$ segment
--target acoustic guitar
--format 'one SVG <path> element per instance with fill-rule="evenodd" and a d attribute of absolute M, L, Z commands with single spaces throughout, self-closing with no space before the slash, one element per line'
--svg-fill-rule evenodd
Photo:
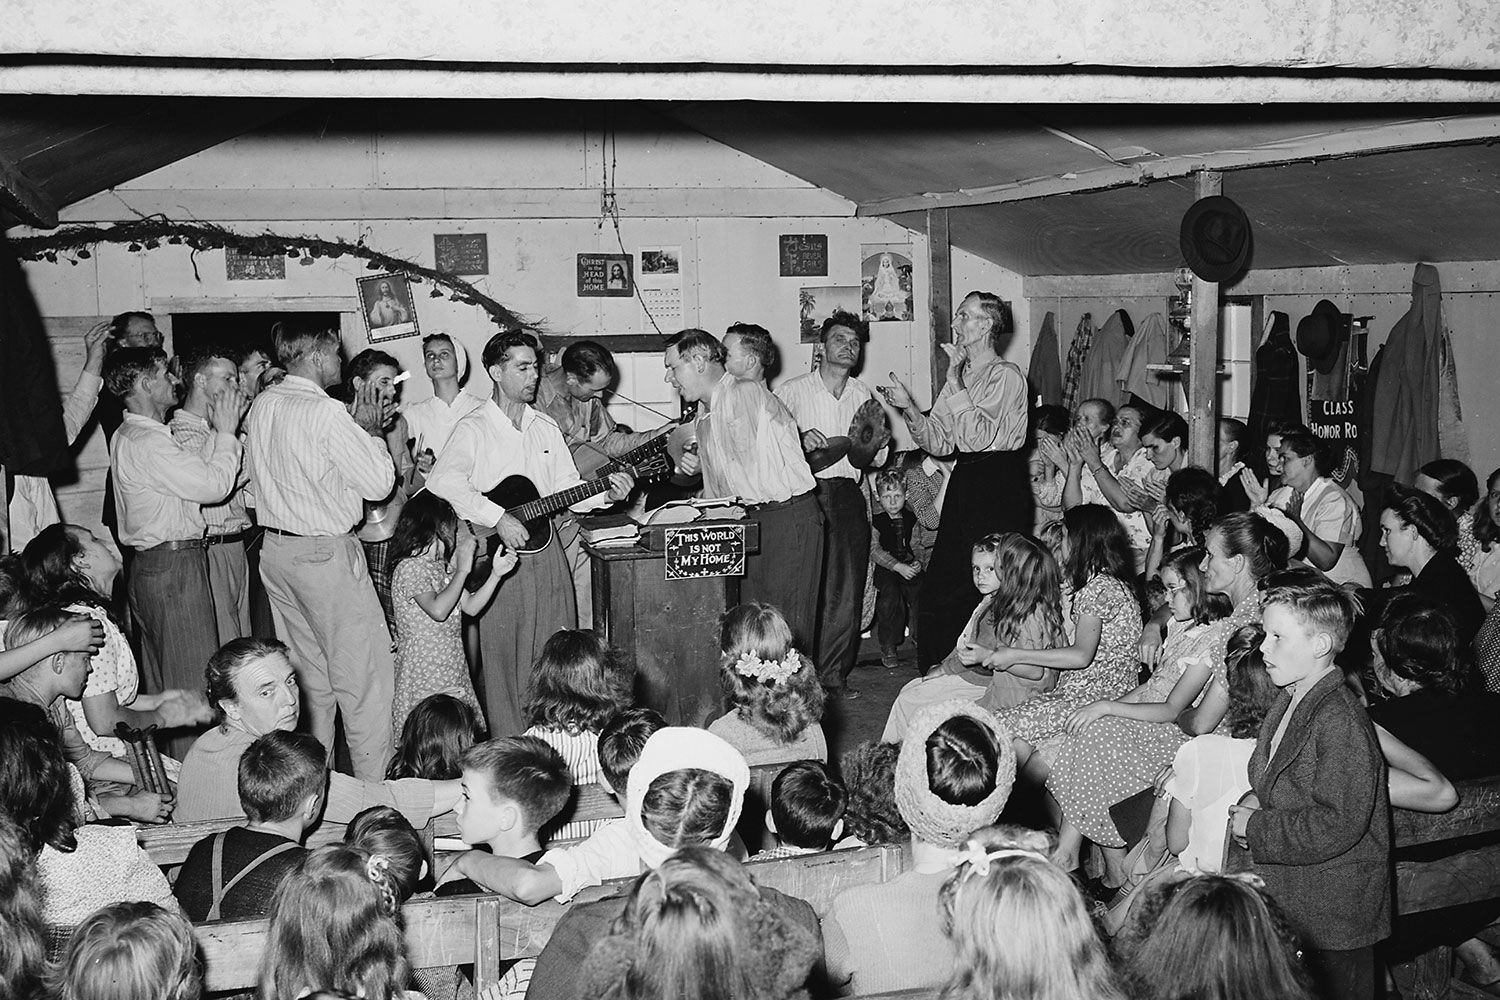
<path fill-rule="evenodd" d="M 551 516 L 575 504 L 609 490 L 612 484 L 607 473 L 567 489 L 542 497 L 533 481 L 520 473 L 507 477 L 484 495 L 521 522 L 529 534 L 526 542 L 514 550 L 524 555 L 542 552 L 550 545 L 554 535 Z M 671 466 L 664 449 L 653 450 L 638 463 L 627 463 L 622 458 L 611 462 L 610 472 L 626 472 L 640 482 L 670 474 Z M 465 582 L 469 590 L 476 590 L 488 576 L 493 558 L 501 544 L 495 528 L 476 528 L 474 533 L 486 541 Z"/>

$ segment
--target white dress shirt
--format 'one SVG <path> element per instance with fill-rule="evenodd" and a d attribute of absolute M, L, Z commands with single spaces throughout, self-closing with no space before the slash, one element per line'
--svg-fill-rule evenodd
<path fill-rule="evenodd" d="M 111 443 L 111 468 L 114 478 L 120 543 L 143 550 L 167 541 L 194 539 L 203 536 L 205 524 L 200 505 L 222 501 L 233 490 L 242 455 L 241 445 L 233 434 L 215 433 L 212 444 L 197 452 L 177 444 L 166 424 L 135 413 L 126 413 Z"/>
<path fill-rule="evenodd" d="M 451 503 L 457 515 L 474 524 L 492 528 L 506 511 L 483 495 L 506 478 L 517 473 L 529 477 L 542 497 L 582 483 L 572 455 L 555 421 L 529 406 L 524 408 L 520 428 L 516 427 L 493 400 L 488 400 L 458 422 L 427 479 L 427 489 Z M 581 513 L 610 503 L 602 493 L 573 505 L 570 509 Z"/>
<path fill-rule="evenodd" d="M 484 404 L 485 398 L 461 390 L 449 404 L 437 396 L 404 405 L 401 411 L 406 421 L 414 455 L 429 448 L 435 457 L 440 455 L 458 421 Z"/>
<path fill-rule="evenodd" d="M 354 421 L 342 404 L 328 396 L 322 388 L 303 377 L 288 375 L 281 383 L 263 391 L 255 400 L 246 422 L 247 466 L 260 524 L 299 535 L 330 536 L 346 534 L 364 517 L 363 500 L 381 500 L 391 493 L 395 478 L 394 466 L 384 438 L 370 435 Z"/>
<path fill-rule="evenodd" d="M 873 398 L 871 390 L 857 378 L 848 377 L 841 396 L 834 396 L 818 371 L 814 371 L 786 381 L 775 390 L 775 394 L 792 414 L 800 431 L 818 430 L 828 437 L 847 436 L 856 412 L 865 402 Z M 858 481 L 862 474 L 845 458 L 814 474 L 819 479 L 845 478 Z"/>
<path fill-rule="evenodd" d="M 62 521 L 50 480 L 45 477 L 16 475 L 9 506 L 11 550 L 19 551 L 44 528 Z M 74 388 L 63 401 L 63 420 L 68 443 L 74 444 L 96 406 L 102 384 L 100 375 L 82 370 Z"/>

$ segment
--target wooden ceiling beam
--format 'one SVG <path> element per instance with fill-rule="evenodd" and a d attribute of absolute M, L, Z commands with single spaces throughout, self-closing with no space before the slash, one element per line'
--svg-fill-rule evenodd
<path fill-rule="evenodd" d="M 1492 115 L 1406 121 L 1302 137 L 1246 149 L 1163 157 L 1159 159 L 974 188 L 896 197 L 861 203 L 856 207 L 856 216 L 884 216 L 907 212 L 998 204 L 1147 184 L 1152 181 L 1186 177 L 1205 170 L 1230 171 L 1420 148 L 1477 143 L 1500 138 L 1500 116 Z"/>
<path fill-rule="evenodd" d="M 52 229 L 58 225 L 58 208 L 54 201 L 28 176 L 14 162 L 0 154 L 0 202 L 24 223 L 43 229 Z"/>

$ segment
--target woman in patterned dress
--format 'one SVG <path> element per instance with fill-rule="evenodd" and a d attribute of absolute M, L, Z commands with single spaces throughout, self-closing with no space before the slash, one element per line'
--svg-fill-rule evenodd
<path fill-rule="evenodd" d="M 1054 690 L 996 715 L 1015 735 L 1018 761 L 1025 761 L 1026 773 L 1039 783 L 1044 780 L 1061 742 L 1067 718 L 1077 709 L 1096 700 L 1120 697 L 1133 687 L 1137 662 L 1137 644 L 1142 616 L 1132 581 L 1134 560 L 1128 536 L 1109 507 L 1085 503 L 1066 511 L 1063 521 L 1067 533 L 1061 556 L 1067 590 L 1071 593 L 1071 644 L 1048 650 L 1026 650 L 1005 646 L 990 650 L 975 646 L 961 652 L 961 658 L 993 671 L 1011 671 L 1022 677 L 1039 677 L 1046 668 L 1061 672 Z"/>
<path fill-rule="evenodd" d="M 1223 673 L 1224 626 L 1218 623 L 1230 610 L 1226 598 L 1207 592 L 1200 569 L 1205 550 L 1190 547 L 1175 554 L 1161 569 L 1173 617 L 1157 668 L 1146 682 L 1118 700 L 1100 700 L 1076 710 L 1067 722 L 1067 738 L 1047 782 L 1063 814 L 1056 857 L 1065 868 L 1075 867 L 1083 837 L 1115 851 L 1120 856 L 1105 855 L 1111 872 L 1123 859 L 1123 844 L 1107 811 L 1111 805 L 1148 786 L 1188 737 L 1176 725 L 1177 716 L 1203 698 L 1214 675 Z"/>
<path fill-rule="evenodd" d="M 449 503 L 425 490 L 406 503 L 393 536 L 391 558 L 395 565 L 391 589 L 395 615 L 395 689 L 392 707 L 394 730 L 399 733 L 411 709 L 430 694 L 448 693 L 470 704 L 477 712 L 482 710 L 473 687 L 462 641 L 462 616 L 454 613 L 462 603 L 463 614 L 476 615 L 489 603 L 500 580 L 517 565 L 518 555 L 508 550 L 495 555 L 489 576 L 477 590 L 467 593 L 463 586 L 474 561 L 478 540 L 461 524 Z"/>

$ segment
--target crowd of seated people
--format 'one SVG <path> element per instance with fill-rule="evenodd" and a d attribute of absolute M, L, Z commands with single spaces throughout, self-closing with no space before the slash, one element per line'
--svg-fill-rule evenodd
<path fill-rule="evenodd" d="M 899 691 L 879 738 L 855 744 L 825 726 L 826 676 L 782 607 L 750 600 L 715 621 L 724 709 L 703 728 L 675 725 L 635 697 L 634 653 L 575 627 L 538 636 L 512 726 L 495 732 L 469 670 L 463 620 L 493 601 L 516 556 L 500 554 L 466 587 L 480 549 L 447 500 L 419 493 L 397 514 L 391 544 L 359 578 L 383 589 L 396 678 L 380 711 L 390 747 L 374 771 L 354 745 L 337 751 L 322 727 L 331 675 L 300 663 L 313 639 L 244 635 L 218 644 L 192 681 L 166 687 L 132 637 L 130 603 L 117 601 L 123 563 L 107 540 L 77 525 L 50 524 L 0 565 L 0 998 L 197 998 L 204 982 L 193 926 L 216 921 L 265 921 L 258 996 L 279 1000 L 315 995 L 444 1000 L 475 995 L 471 968 L 413 968 L 400 917 L 409 900 L 482 894 L 567 907 L 538 956 L 508 962 L 486 997 L 808 998 L 920 990 L 955 998 L 1375 997 L 1384 985 L 1377 948 L 1393 931 L 1391 809 L 1443 813 L 1458 801 L 1454 783 L 1500 775 L 1499 490 L 1481 497 L 1473 471 L 1445 458 L 1383 495 L 1377 548 L 1392 571 L 1372 573 L 1359 497 L 1334 479 L 1318 439 L 1302 426 L 1274 424 L 1264 454 L 1240 421 L 1221 420 L 1216 468 L 1190 465 L 1183 417 L 1147 407 L 1087 399 L 1072 413 L 1044 406 L 1031 419 L 1032 531 L 986 533 L 968 549 L 976 607 L 948 655 Z M 863 477 L 871 532 L 870 631 L 888 668 L 903 662 L 953 467 L 941 458 L 908 451 Z M 767 867 L 879 844 L 898 846 L 906 860 L 894 878 L 846 887 L 817 905 L 756 879 Z M 181 863 L 161 867 L 138 842 L 138 829 L 169 822 L 209 824 Z M 188 734 L 162 766 L 170 787 L 148 788 L 124 728 Z M 1475 926 L 1455 942 L 1473 984 L 1500 991 L 1500 964 Z M 569 804 L 594 787 L 617 802 L 613 814 L 573 820 Z M 431 852 L 418 831 L 454 812 L 459 842 Z M 155 376 L 105 361 L 129 396 Z M 378 406 L 379 358 L 361 368 L 363 403 Z M 320 824 L 344 825 L 342 842 L 307 842 Z"/>

